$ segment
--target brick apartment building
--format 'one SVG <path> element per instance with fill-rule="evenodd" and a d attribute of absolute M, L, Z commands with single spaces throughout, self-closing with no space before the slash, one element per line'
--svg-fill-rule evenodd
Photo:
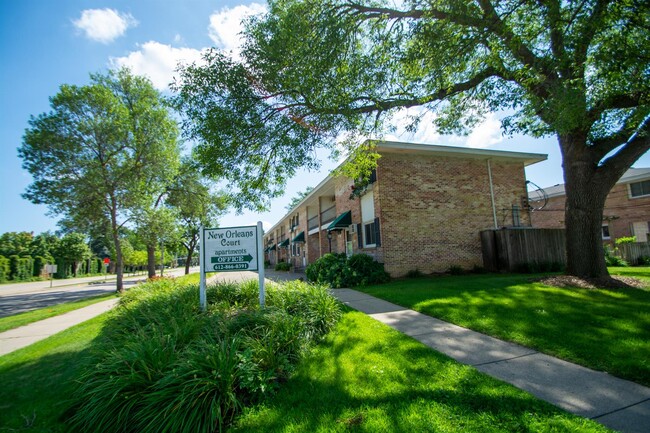
<path fill-rule="evenodd" d="M 383 263 L 392 276 L 401 276 L 414 269 L 424 272 L 440 272 L 457 265 L 467 269 L 483 264 L 479 231 L 485 229 L 509 226 L 530 226 L 530 214 L 522 206 L 527 196 L 525 173 L 526 166 L 546 159 L 546 155 L 394 142 L 379 142 L 375 150 L 381 155 L 370 183 L 361 194 L 351 197 L 354 183 L 350 178 L 329 176 L 265 234 L 266 256 L 273 265 L 280 261 L 290 262 L 298 270 L 327 253 L 366 253 Z"/>
<path fill-rule="evenodd" d="M 603 242 L 612 243 L 617 239 L 623 237 L 636 236 L 637 242 L 646 242 L 650 240 L 648 234 L 650 230 L 650 168 L 632 168 L 625 173 L 609 193 L 604 206 L 602 228 Z M 564 214 L 566 197 L 564 183 L 543 189 L 547 197 L 546 206 L 542 197 L 542 193 L 538 191 L 530 195 L 530 203 L 533 210 L 531 214 L 533 226 L 541 228 L 565 228 Z"/>

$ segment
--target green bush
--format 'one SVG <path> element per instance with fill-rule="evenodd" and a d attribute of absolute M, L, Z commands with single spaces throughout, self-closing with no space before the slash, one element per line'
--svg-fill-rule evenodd
<path fill-rule="evenodd" d="M 48 262 L 47 259 L 41 256 L 35 256 L 33 262 L 33 276 L 36 277 L 40 277 L 44 267 Z"/>
<path fill-rule="evenodd" d="M 291 264 L 287 262 L 280 262 L 275 265 L 275 271 L 289 271 L 291 268 Z"/>
<path fill-rule="evenodd" d="M 78 379 L 79 386 L 69 422 L 75 431 L 130 432 L 203 432 L 224 431 L 243 408 L 270 394 L 289 376 L 297 362 L 310 346 L 332 328 L 341 316 L 341 306 L 324 288 L 297 281 L 280 286 L 269 284 L 267 288 L 266 308 L 259 309 L 257 281 L 253 280 L 240 284 L 228 283 L 207 287 L 208 310 L 202 313 L 199 308 L 199 291 L 197 285 L 181 285 L 167 278 L 141 285 L 127 292 L 106 323 L 93 351 L 94 357 Z"/>
<path fill-rule="evenodd" d="M 463 275 L 465 272 L 461 266 L 455 265 L 453 265 L 448 268 L 447 272 L 451 274 L 452 275 Z"/>
<path fill-rule="evenodd" d="M 363 285 L 376 284 L 388 281 L 390 278 L 383 268 L 383 264 L 376 262 L 371 256 L 364 254 L 355 254 L 349 257 L 342 253 L 338 254 L 328 253 L 308 266 L 305 271 L 307 280 L 328 285 L 334 288 L 347 287 L 353 287 Z"/>
<path fill-rule="evenodd" d="M 10 263 L 9 259 L 5 257 L 0 255 L 0 283 L 7 282 L 10 278 Z"/>
<path fill-rule="evenodd" d="M 26 257 L 20 257 L 17 255 L 13 255 L 9 257 L 10 275 L 10 279 L 14 281 L 27 281 L 31 280 L 33 273 L 33 264 L 34 262 L 32 258 L 28 256 Z"/>
<path fill-rule="evenodd" d="M 615 243 L 617 245 L 622 244 L 635 243 L 636 241 L 636 236 L 631 236 L 627 237 L 616 238 Z"/>
<path fill-rule="evenodd" d="M 609 247 L 610 246 L 605 245 L 604 249 L 605 261 L 607 266 L 626 267 L 630 265 L 623 259 L 615 255 L 614 254 Z"/>

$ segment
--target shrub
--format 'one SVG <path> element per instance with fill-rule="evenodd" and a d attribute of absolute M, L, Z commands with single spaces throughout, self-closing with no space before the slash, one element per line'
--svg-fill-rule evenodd
<path fill-rule="evenodd" d="M 452 275 L 463 275 L 464 273 L 464 271 L 462 267 L 457 265 L 453 265 L 451 266 L 450 266 L 447 272 Z"/>
<path fill-rule="evenodd" d="M 407 272 L 405 276 L 407 278 L 420 278 L 424 275 L 423 274 L 419 269 L 415 269 Z"/>
<path fill-rule="evenodd" d="M 290 271 L 291 267 L 291 264 L 287 262 L 280 262 L 275 265 L 275 271 Z"/>
<path fill-rule="evenodd" d="M 17 255 L 13 255 L 9 257 L 10 275 L 10 279 L 14 281 L 27 281 L 31 280 L 33 273 L 33 260 L 30 256 L 24 257 L 20 257 Z"/>
<path fill-rule="evenodd" d="M 624 237 L 618 238 L 615 240 L 615 244 L 618 245 L 622 244 L 635 243 L 636 241 L 636 237 L 634 236 L 630 236 L 628 237 Z"/>
<path fill-rule="evenodd" d="M 353 287 L 363 285 L 375 284 L 388 281 L 390 277 L 385 271 L 382 264 L 377 262 L 371 257 L 365 254 L 355 254 L 349 257 L 342 253 L 338 254 L 327 253 L 306 268 L 306 277 L 310 281 L 328 285 L 334 288 L 347 287 Z"/>
<path fill-rule="evenodd" d="M 606 266 L 626 267 L 630 265 L 623 259 L 613 254 L 613 253 L 607 244 L 604 249 L 605 258 Z"/>
<path fill-rule="evenodd" d="M 182 285 L 174 280 L 162 279 L 133 288 L 122 297 L 120 304 L 110 315 L 93 349 L 94 359 L 83 370 L 75 396 L 76 401 L 69 423 L 78 431 L 127 432 L 203 432 L 224 431 L 243 408 L 271 393 L 289 376 L 297 362 L 310 346 L 332 328 L 341 316 L 341 305 L 322 287 L 296 281 L 280 286 L 269 284 L 267 288 L 267 308 L 259 309 L 257 281 L 253 280 L 240 284 L 228 283 L 207 287 L 208 312 L 200 312 L 198 285 Z"/>
<path fill-rule="evenodd" d="M 9 259 L 5 257 L 0 255 L 0 283 L 8 281 L 10 278 L 10 263 Z"/>

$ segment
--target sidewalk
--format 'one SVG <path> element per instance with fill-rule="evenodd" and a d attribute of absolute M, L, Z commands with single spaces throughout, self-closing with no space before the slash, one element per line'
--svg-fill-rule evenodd
<path fill-rule="evenodd" d="M 46 319 L 0 333 L 0 356 L 7 354 L 32 344 L 71 327 L 91 319 L 111 309 L 119 302 L 119 298 L 115 298 L 100 302 L 57 316 Z"/>
<path fill-rule="evenodd" d="M 542 354 L 534 350 L 493 338 L 422 314 L 351 289 L 334 289 L 333 294 L 342 302 L 352 308 L 365 313 L 377 320 L 464 364 L 473 366 L 480 371 L 524 390 L 539 398 L 570 412 L 596 421 L 610 428 L 627 433 L 650 433 L 650 388 Z"/>

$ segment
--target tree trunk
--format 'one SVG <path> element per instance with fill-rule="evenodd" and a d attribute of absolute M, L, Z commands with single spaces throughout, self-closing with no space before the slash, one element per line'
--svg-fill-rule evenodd
<path fill-rule="evenodd" d="M 189 241 L 188 245 L 185 245 L 187 250 L 187 256 L 185 266 L 185 275 L 189 274 L 189 270 L 191 265 L 191 260 L 193 255 L 193 251 L 195 248 L 198 240 L 194 237 Z"/>
<path fill-rule="evenodd" d="M 156 265 L 155 260 L 155 248 L 156 248 L 155 244 L 153 245 L 147 245 L 147 255 L 148 259 L 147 264 L 148 274 L 148 278 L 150 278 L 155 277 L 156 273 L 156 268 L 155 270 Z"/>
<path fill-rule="evenodd" d="M 567 274 L 583 278 L 607 279 L 609 275 L 605 262 L 602 235 L 602 221 L 604 204 L 608 194 L 615 183 L 610 181 L 611 176 L 604 176 L 600 175 L 597 161 L 591 161 L 592 157 L 582 137 L 573 135 L 560 137 L 560 142 L 563 152 L 563 160 L 566 194 L 565 213 L 567 267 Z"/>
<path fill-rule="evenodd" d="M 117 200 L 111 195 L 111 222 L 112 234 L 116 255 L 115 271 L 116 277 L 116 290 L 119 294 L 124 292 L 123 277 L 123 259 L 121 247 L 121 243 L 119 237 L 119 227 L 117 223 Z"/>

